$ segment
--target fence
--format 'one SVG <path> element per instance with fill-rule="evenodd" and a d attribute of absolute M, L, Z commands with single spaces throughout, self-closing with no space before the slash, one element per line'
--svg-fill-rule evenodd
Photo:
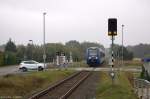
<path fill-rule="evenodd" d="M 135 94 L 137 94 L 139 98 L 140 99 L 150 99 L 150 82 L 148 81 L 147 80 L 134 78 L 134 90 Z"/>

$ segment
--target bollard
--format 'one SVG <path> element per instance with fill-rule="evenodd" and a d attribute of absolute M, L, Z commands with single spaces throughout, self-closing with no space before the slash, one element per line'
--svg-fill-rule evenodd
<path fill-rule="evenodd" d="M 141 88 L 142 86 L 141 92 L 143 98 L 144 96 L 144 87 L 143 89 L 144 85 L 144 83 L 145 82 L 141 81 Z"/>
<path fill-rule="evenodd" d="M 149 99 L 149 86 L 148 85 L 146 86 L 147 90 L 147 96 L 146 94 L 147 98 L 145 99 Z"/>

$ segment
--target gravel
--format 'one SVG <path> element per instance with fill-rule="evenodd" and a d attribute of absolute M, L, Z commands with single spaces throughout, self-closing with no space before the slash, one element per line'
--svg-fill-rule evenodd
<path fill-rule="evenodd" d="M 100 72 L 93 72 L 91 76 L 90 74 L 90 77 L 89 77 L 79 86 L 77 88 L 69 97 L 68 99 L 96 99 L 95 96 L 96 98 L 96 93 L 97 85 L 99 84 L 100 80 Z"/>

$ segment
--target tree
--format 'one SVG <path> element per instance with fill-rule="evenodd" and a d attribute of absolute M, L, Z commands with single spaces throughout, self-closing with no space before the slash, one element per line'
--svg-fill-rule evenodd
<path fill-rule="evenodd" d="M 15 43 L 11 41 L 11 40 L 10 38 L 5 47 L 5 52 L 16 52 L 17 51 Z"/>
<path fill-rule="evenodd" d="M 11 41 L 11 37 L 8 42 L 6 44 L 5 48 L 4 57 L 5 65 L 12 65 L 17 63 L 16 58 L 16 53 L 17 51 L 15 43 Z"/>
<path fill-rule="evenodd" d="M 118 58 L 118 55 L 120 60 L 122 56 L 122 46 L 120 45 L 114 44 L 113 50 L 114 52 L 114 57 L 117 58 Z M 126 49 L 128 48 L 124 47 L 123 48 L 123 59 L 126 60 L 132 60 L 133 58 L 133 53 L 130 51 Z"/>
<path fill-rule="evenodd" d="M 25 53 L 27 60 L 32 60 L 33 56 L 32 58 L 33 54 L 32 52 L 33 50 L 33 45 L 29 44 L 28 44 L 26 48 L 26 53 L 25 51 L 26 55 Z"/>
<path fill-rule="evenodd" d="M 5 60 L 5 65 L 13 65 L 17 63 L 16 58 L 16 54 L 12 52 L 5 52 L 5 56 L 4 54 L 5 58 L 5 59 L 4 62 Z"/>
<path fill-rule="evenodd" d="M 66 44 L 64 45 L 71 47 L 78 47 L 79 48 L 80 47 L 80 43 L 79 42 L 75 40 L 73 40 L 66 42 Z"/>
<path fill-rule="evenodd" d="M 144 66 L 142 66 L 142 71 L 140 75 L 141 78 L 144 79 L 146 78 L 146 72 Z"/>
<path fill-rule="evenodd" d="M 149 56 L 150 54 L 150 44 L 140 44 L 133 46 L 129 46 L 126 48 L 130 51 L 134 53 L 134 57 L 139 58 L 144 58 Z"/>
<path fill-rule="evenodd" d="M 26 47 L 23 45 L 18 45 L 17 48 L 16 56 L 17 58 L 17 63 L 19 63 L 24 60 L 26 55 L 25 56 Z"/>
<path fill-rule="evenodd" d="M 4 65 L 4 53 L 2 52 L 0 52 L 0 66 Z"/>

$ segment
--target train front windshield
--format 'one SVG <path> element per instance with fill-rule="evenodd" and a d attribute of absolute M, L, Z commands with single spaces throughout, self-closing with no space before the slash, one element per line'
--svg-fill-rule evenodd
<path fill-rule="evenodd" d="M 89 49 L 89 56 L 97 56 L 97 49 Z"/>

